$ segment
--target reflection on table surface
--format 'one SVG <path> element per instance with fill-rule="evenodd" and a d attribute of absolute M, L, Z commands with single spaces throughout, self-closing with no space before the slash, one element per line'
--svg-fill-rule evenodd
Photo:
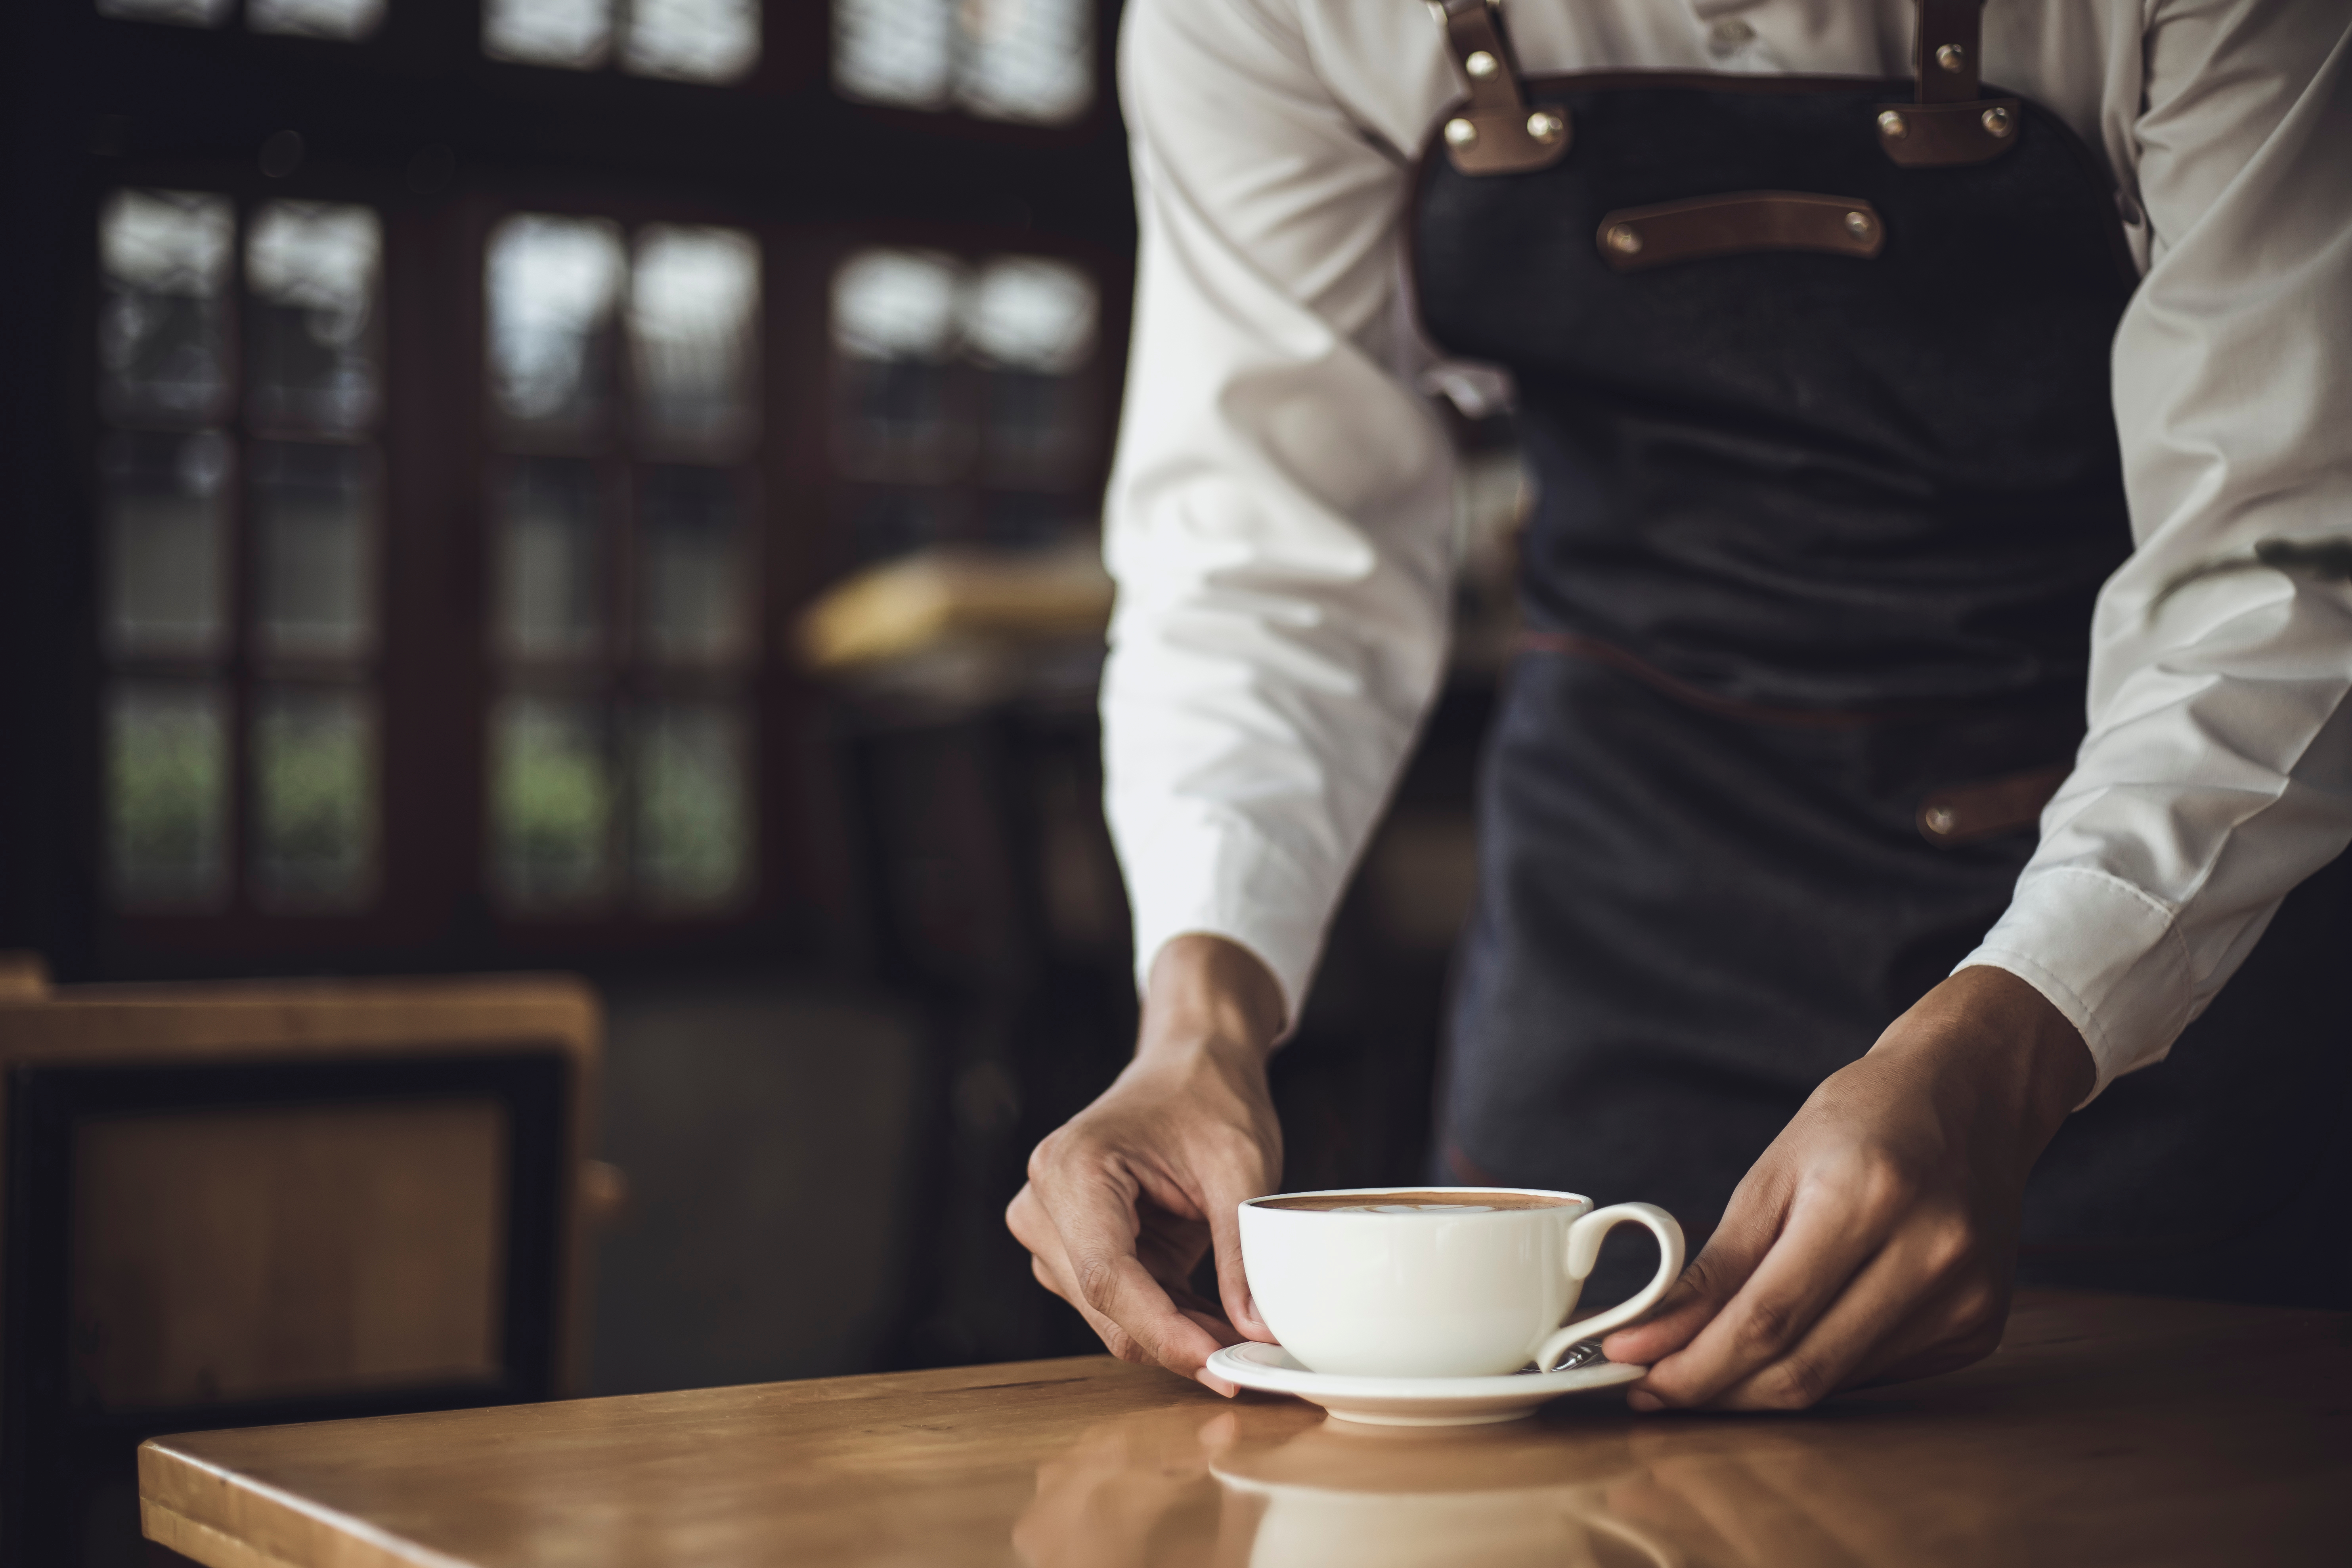
<path fill-rule="evenodd" d="M 1223 1568 L 1402 1568 L 1473 1563 L 1484 1568 L 1663 1568 L 1941 1561 L 2019 1563 L 2035 1559 L 2028 1531 L 1989 1495 L 1971 1507 L 1965 1473 L 1922 1477 L 1916 1488 L 1894 1488 L 1833 1444 L 1772 1430 L 1747 1435 L 1728 1448 L 1712 1434 L 1593 1422 L 1591 1413 L 1560 1412 L 1511 1426 L 1425 1430 L 1370 1427 L 1328 1420 L 1304 1428 L 1186 1408 L 1149 1412 L 1102 1424 L 1038 1468 L 1037 1494 L 1013 1530 L 1013 1547 L 1032 1568 L 1122 1568 L 1196 1563 Z M 1923 1510 L 1951 1510 L 1922 1538 Z"/>
<path fill-rule="evenodd" d="M 1569 1396 L 1527 1420 L 1479 1428 L 1356 1427 L 1294 1400 L 1254 1394 L 1229 1403 L 1170 1374 L 1095 1357 L 159 1438 L 142 1457 L 150 1531 L 216 1564 L 268 1561 L 289 1568 L 609 1568 L 1028 1563 L 1033 1568 L 1400 1568 L 1408 1564 L 1830 1568 L 1851 1563 L 2009 1564 L 2342 1563 L 2352 1531 L 2352 1316 L 2052 1293 L 2026 1298 L 1994 1358 L 1948 1378 L 1853 1394 L 1799 1416 L 1633 1416 L 1613 1389 Z"/>
<path fill-rule="evenodd" d="M 2307 1368 L 2319 1404 L 2275 1397 L 2294 1351 L 2280 1343 L 2258 1359 L 2218 1340 L 2192 1357 L 2041 1303 L 2021 1311 L 2000 1357 L 1940 1383 L 1868 1392 L 1800 1416 L 1630 1418 L 1614 1391 L 1564 1399 L 1528 1421 L 1480 1427 L 1421 1429 L 1358 1426 L 1270 1399 L 1220 1412 L 1188 1404 L 1103 1421 L 1037 1468 L 1036 1493 L 1013 1531 L 1014 1549 L 1034 1568 L 1207 1564 L 1221 1568 L 1386 1568 L 1432 1564 L 1766 1568 L 1874 1563 L 2341 1562 L 2351 1518 L 2352 1412 L 2345 1408 L 2352 1325 L 2326 1314 L 2298 1314 L 2300 1331 L 2326 1323 L 2335 1353 Z M 2158 1312 L 2231 1310 L 2149 1303 Z"/>

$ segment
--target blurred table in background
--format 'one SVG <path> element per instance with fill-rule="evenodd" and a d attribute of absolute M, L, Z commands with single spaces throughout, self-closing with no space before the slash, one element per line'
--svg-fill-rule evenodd
<path fill-rule="evenodd" d="M 2341 1314 L 2037 1291 L 2021 1297 L 2002 1350 L 1979 1365 L 1938 1380 L 1857 1394 L 1799 1416 L 1631 1416 L 1614 1391 L 1570 1397 L 1517 1424 L 1436 1431 L 1350 1426 L 1295 1401 L 1249 1394 L 1231 1404 L 1166 1373 L 1096 1357 L 160 1438 L 141 1450 L 141 1492 L 149 1535 L 214 1568 L 484 1568 L 879 1563 L 1085 1565 L 1682 1564 L 1693 1568 L 1816 1568 L 1841 1563 L 2339 1564 L 2352 1535 L 2352 1319 Z"/>
<path fill-rule="evenodd" d="M 802 616 L 796 634 L 803 662 L 835 684 L 852 848 L 882 976 L 922 1011 L 924 1041 L 910 1183 L 936 1195 L 907 1236 L 908 1286 L 884 1364 L 941 1365 L 1074 1353 L 1096 1343 L 1078 1316 L 1043 1291 L 1001 1221 L 1034 1145 L 1105 1088 L 1130 1057 L 1137 1015 L 1128 906 L 1103 813 L 1097 693 L 1113 588 L 1091 538 L 1030 551 L 938 548 L 884 563 L 839 584 Z M 1271 1072 L 1286 1135 L 1285 1185 L 1297 1189 L 1424 1181 L 1432 1089 L 1448 966 L 1475 880 L 1472 783 L 1494 696 L 1492 668 L 1459 669 L 1438 699 L 1328 936 L 1318 984 Z"/>

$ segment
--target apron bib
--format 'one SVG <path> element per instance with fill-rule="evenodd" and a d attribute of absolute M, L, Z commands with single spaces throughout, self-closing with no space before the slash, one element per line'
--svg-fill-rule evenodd
<path fill-rule="evenodd" d="M 1539 500 L 1523 543 L 1524 647 L 1510 671 L 1481 783 L 1481 891 L 1459 967 L 1435 1141 L 1442 1179 L 1557 1187 L 1662 1203 L 1704 1235 L 1748 1167 L 1816 1087 L 1948 972 L 2000 915 L 2034 845 L 2033 822 L 2080 742 L 2093 600 L 2131 547 L 2109 386 L 2109 346 L 2137 279 L 2100 163 L 2054 114 L 1976 79 L 1978 0 L 1923 0 L 1917 80 L 1611 72 L 1522 79 L 1485 0 L 1447 0 L 1448 39 L 1472 90 L 1421 155 L 1408 223 L 1423 325 L 1449 353 L 1508 365 Z M 2339 862 L 2298 889 L 2242 973 L 2159 1067 L 2122 1079 L 2061 1131 L 2029 1186 L 2022 1278 L 2257 1300 L 2341 1301 L 2347 1225 L 2331 1201 L 2352 1051 L 2317 959 L 2352 926 L 2352 879 Z"/>

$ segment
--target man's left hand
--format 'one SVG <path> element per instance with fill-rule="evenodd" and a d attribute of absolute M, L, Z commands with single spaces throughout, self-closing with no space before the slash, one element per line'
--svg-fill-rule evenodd
<path fill-rule="evenodd" d="M 1651 1365 L 1628 1395 L 1633 1408 L 1796 1409 L 1853 1386 L 1932 1375 L 1981 1359 L 1998 1344 L 2007 1316 L 2025 1178 L 2045 1144 L 2094 1084 L 2095 1066 L 2079 1033 L 2037 990 L 2006 971 L 1979 965 L 1951 975 L 1889 1027 L 1867 1055 L 1826 1079 L 1743 1179 L 1709 1241 L 1648 1321 L 1607 1337 L 1610 1360 Z"/>

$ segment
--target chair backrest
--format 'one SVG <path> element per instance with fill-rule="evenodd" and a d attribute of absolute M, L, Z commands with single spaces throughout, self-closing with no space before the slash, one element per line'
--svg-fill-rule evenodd
<path fill-rule="evenodd" d="M 0 964 L 0 1561 L 66 1562 L 99 1524 L 89 1510 L 119 1511 L 136 1443 L 159 1432 L 555 1397 L 567 1391 L 577 1349 L 583 1262 L 581 1165 L 588 1155 L 602 1012 L 586 984 L 562 976 L 46 987 L 39 971 Z"/>

